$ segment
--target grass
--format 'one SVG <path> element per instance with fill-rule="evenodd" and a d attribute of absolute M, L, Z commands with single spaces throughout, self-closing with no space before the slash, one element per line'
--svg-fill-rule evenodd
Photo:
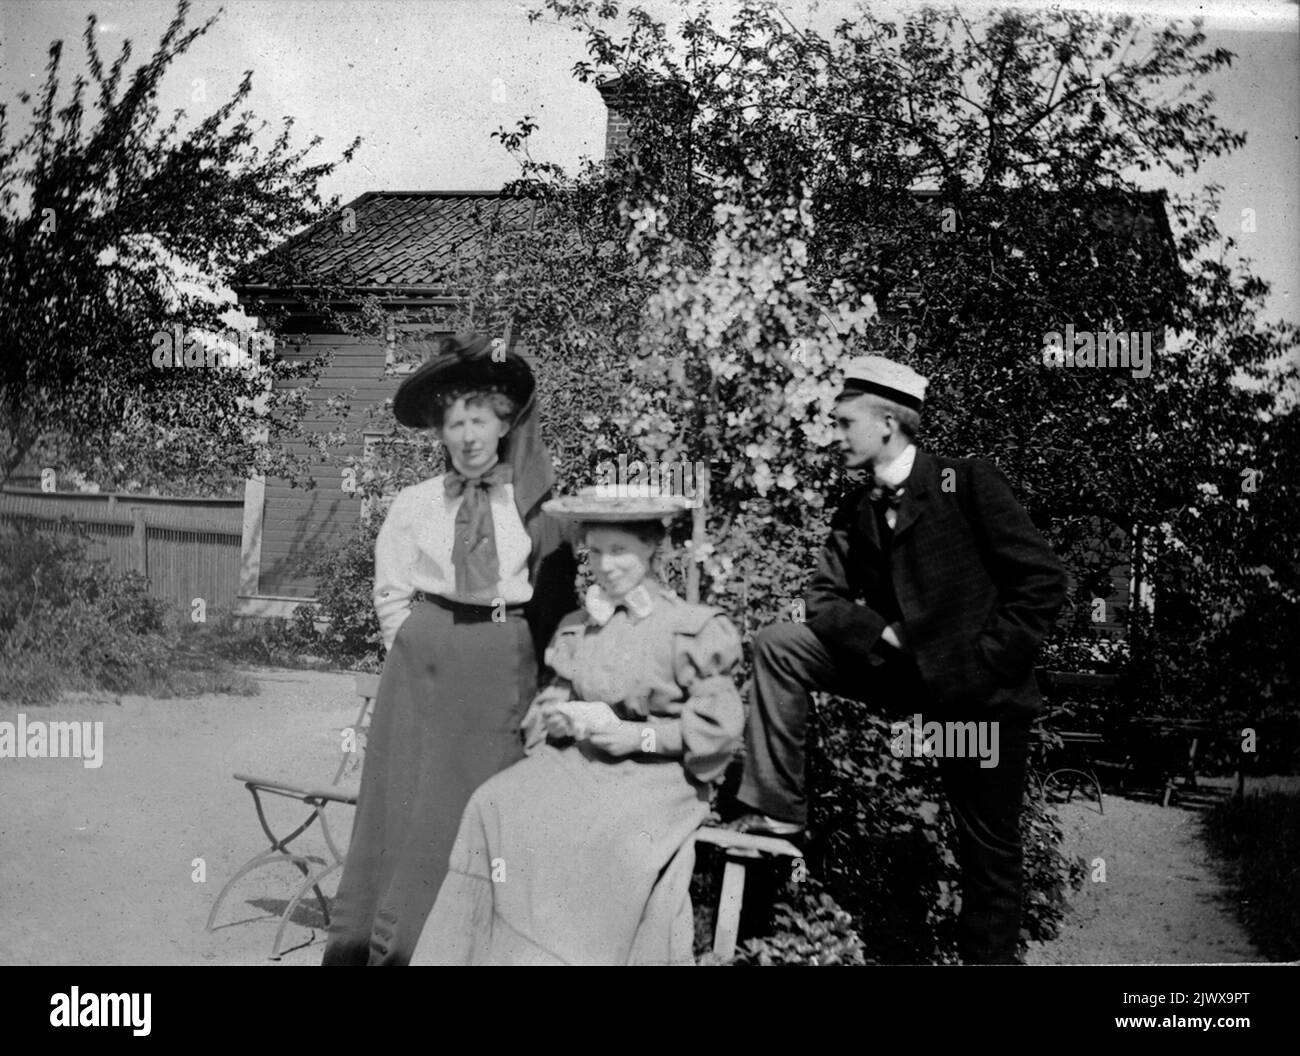
<path fill-rule="evenodd" d="M 1241 799 L 1225 800 L 1206 815 L 1205 830 L 1211 848 L 1231 866 L 1233 886 L 1239 896 L 1239 913 L 1255 945 L 1272 961 L 1300 960 L 1300 900 L 1295 896 L 1300 889 L 1300 790 L 1251 793 Z"/>

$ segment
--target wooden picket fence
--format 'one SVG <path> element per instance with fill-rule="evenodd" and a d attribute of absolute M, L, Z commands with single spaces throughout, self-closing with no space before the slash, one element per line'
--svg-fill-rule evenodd
<path fill-rule="evenodd" d="M 83 525 L 91 539 L 87 557 L 105 562 L 112 572 L 136 571 L 147 577 L 150 594 L 189 610 L 194 599 L 202 598 L 207 608 L 233 609 L 239 587 L 243 515 L 243 499 L 196 499 L 131 495 L 45 492 L 34 489 L 0 489 L 0 519 L 71 531 Z"/>

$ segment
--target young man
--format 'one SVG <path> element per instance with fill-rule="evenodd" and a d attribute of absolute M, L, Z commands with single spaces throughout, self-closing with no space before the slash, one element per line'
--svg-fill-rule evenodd
<path fill-rule="evenodd" d="M 1022 853 L 1019 826 L 1030 724 L 1040 705 L 1033 669 L 1039 646 L 1066 597 L 1066 572 L 1014 496 L 1002 473 L 985 460 L 936 457 L 914 446 L 927 379 L 880 355 L 850 360 L 835 416 L 847 466 L 866 471 L 868 480 L 839 506 L 806 599 L 806 623 L 779 623 L 754 637 L 755 669 L 746 739 L 746 764 L 738 799 L 746 814 L 735 823 L 740 830 L 798 837 L 806 825 L 805 734 L 812 690 L 827 690 L 896 714 L 921 713 L 926 721 L 994 723 L 999 748 L 995 766 L 977 757 L 940 758 L 941 776 L 956 822 L 963 897 L 959 929 L 960 954 L 965 963 L 1016 963 L 1022 888 Z"/>

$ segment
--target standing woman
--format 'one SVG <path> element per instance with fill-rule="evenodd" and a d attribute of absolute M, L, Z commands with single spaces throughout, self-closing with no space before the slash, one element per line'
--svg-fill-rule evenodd
<path fill-rule="evenodd" d="M 521 356 L 494 351 L 488 337 L 468 333 L 445 339 L 441 353 L 405 379 L 394 399 L 394 416 L 405 426 L 434 428 L 448 455 L 449 472 L 404 489 L 394 498 L 376 542 L 374 601 L 388 651 L 369 733 L 357 810 L 323 964 L 406 965 L 441 884 L 463 808 L 476 787 L 523 756 L 519 725 L 539 681 L 536 659 L 561 617 L 574 607 L 575 558 L 556 521 L 540 509 L 553 484 L 553 467 L 538 435 L 534 377 Z"/>

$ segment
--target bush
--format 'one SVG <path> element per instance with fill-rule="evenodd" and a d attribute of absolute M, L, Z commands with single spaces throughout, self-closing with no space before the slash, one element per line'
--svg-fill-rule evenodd
<path fill-rule="evenodd" d="M 733 964 L 758 966 L 779 965 L 835 965 L 858 966 L 865 964 L 864 945 L 852 917 L 814 880 L 800 884 L 799 892 L 790 900 L 777 903 L 774 913 L 775 927 L 770 934 L 746 941 Z"/>
<path fill-rule="evenodd" d="M 732 964 L 956 963 L 957 918 L 960 908 L 960 873 L 952 851 L 953 823 L 935 760 L 895 758 L 890 751 L 889 722 L 855 701 L 823 696 L 814 711 L 809 742 L 810 837 L 802 867 L 787 874 L 770 863 L 748 871 L 741 948 Z M 1054 810 L 1029 783 L 1021 819 L 1025 877 L 1020 952 L 1030 942 L 1054 939 L 1066 913 L 1068 892 L 1083 883 L 1084 860 L 1066 858 L 1059 850 L 1063 836 Z M 718 854 L 701 852 L 691 893 L 696 905 L 697 953 L 706 957 L 720 891 Z"/>
<path fill-rule="evenodd" d="M 189 656 L 181 646 L 180 622 L 162 601 L 149 595 L 146 578 L 135 573 L 118 574 L 86 556 L 88 536 L 68 524 L 54 531 L 18 522 L 0 522 L 0 697 L 28 705 L 50 703 L 64 690 L 91 690 L 172 696 L 214 691 L 256 693 L 256 685 L 226 664 L 186 664 Z"/>
<path fill-rule="evenodd" d="M 830 697 L 815 713 L 812 733 L 818 744 L 810 755 L 811 827 L 808 868 L 851 915 L 868 959 L 879 963 L 951 963 L 957 960 L 956 925 L 960 904 L 960 874 L 953 852 L 953 823 L 936 760 L 895 758 L 889 750 L 889 720 L 868 712 L 861 703 Z M 1020 826 L 1025 854 L 1025 886 L 1021 942 L 1054 938 L 1065 913 L 1068 890 L 1083 880 L 1083 862 L 1068 860 L 1058 851 L 1062 835 L 1053 810 L 1028 788 Z"/>
<path fill-rule="evenodd" d="M 0 694 L 23 703 L 44 703 L 54 698 L 61 689 L 89 688 L 120 692 L 157 677 L 170 663 L 169 635 L 164 626 L 165 605 L 148 595 L 143 576 L 113 574 L 85 557 L 86 538 L 73 532 L 33 531 L 8 523 L 0 529 L 0 681 Z"/>
<path fill-rule="evenodd" d="M 192 660 L 192 666 L 216 661 L 284 667 L 301 667 L 303 654 L 311 652 L 319 646 L 319 636 L 315 629 L 311 606 L 299 606 L 291 618 L 240 618 L 224 609 L 209 609 L 204 623 L 183 623 L 179 649 Z"/>
<path fill-rule="evenodd" d="M 1269 792 L 1221 802 L 1205 818 L 1205 832 L 1212 848 L 1230 863 L 1233 873 L 1233 885 L 1239 894 L 1238 911 L 1256 946 L 1271 960 L 1279 961 L 1300 960 L 1300 905 L 1295 896 L 1300 887 L 1300 795 L 1295 792 Z"/>
<path fill-rule="evenodd" d="M 353 533 L 322 551 L 313 564 L 313 574 L 318 577 L 317 598 L 320 606 L 316 615 L 328 619 L 328 626 L 316 636 L 317 649 L 343 666 L 359 670 L 379 670 L 383 657 L 382 635 L 372 596 L 374 580 L 374 548 L 382 518 L 377 516 L 361 523 Z"/>

